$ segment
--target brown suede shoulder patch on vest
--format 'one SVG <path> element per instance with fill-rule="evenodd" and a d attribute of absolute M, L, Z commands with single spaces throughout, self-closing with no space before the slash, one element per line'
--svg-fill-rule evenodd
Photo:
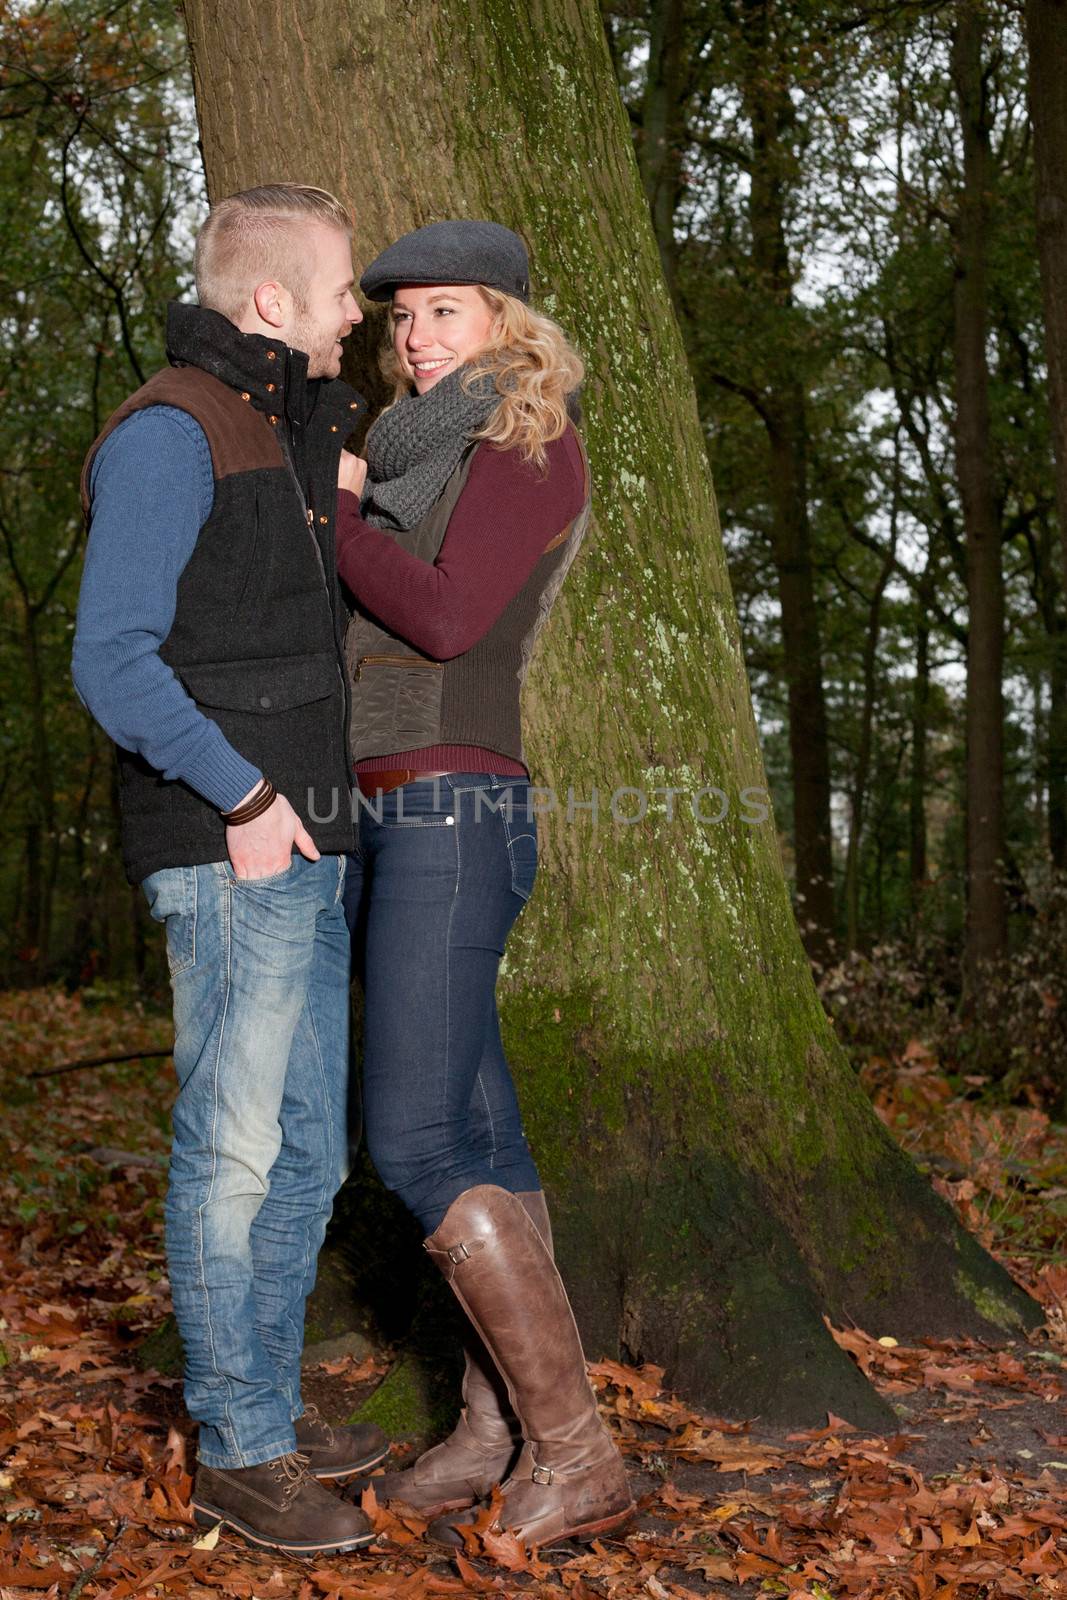
<path fill-rule="evenodd" d="M 200 368 L 190 367 L 168 367 L 156 373 L 115 411 L 90 449 L 82 472 L 81 487 L 83 509 L 88 515 L 90 474 L 98 448 L 119 425 L 135 412 L 154 405 L 171 406 L 185 411 L 199 423 L 209 442 L 215 481 L 243 471 L 284 466 L 281 448 L 271 423 L 241 394 Z"/>

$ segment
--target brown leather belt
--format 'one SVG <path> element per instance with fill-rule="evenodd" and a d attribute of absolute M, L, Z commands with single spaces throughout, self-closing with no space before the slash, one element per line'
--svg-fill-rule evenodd
<path fill-rule="evenodd" d="M 450 775 L 450 771 L 435 771 L 400 769 L 356 774 L 356 782 L 361 792 L 368 795 L 388 793 L 403 785 L 411 782 L 437 779 Z"/>

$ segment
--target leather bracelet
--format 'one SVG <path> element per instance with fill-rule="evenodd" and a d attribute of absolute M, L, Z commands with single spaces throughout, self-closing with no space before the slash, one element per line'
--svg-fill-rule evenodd
<path fill-rule="evenodd" d="M 249 799 L 233 810 L 222 814 L 222 819 L 227 826 L 238 826 L 243 825 L 259 817 L 273 804 L 277 797 L 277 791 L 269 779 L 265 778 L 261 780 L 262 786 L 255 791 Z"/>

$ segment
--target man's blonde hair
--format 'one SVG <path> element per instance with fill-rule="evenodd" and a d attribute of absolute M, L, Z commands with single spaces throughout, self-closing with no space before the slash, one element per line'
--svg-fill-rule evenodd
<path fill-rule="evenodd" d="M 302 230 L 312 220 L 340 230 L 351 238 L 352 220 L 342 203 L 331 193 L 321 188 L 291 184 L 263 185 L 225 197 L 212 207 L 196 241 L 194 267 L 199 305 L 215 310 L 236 322 L 243 316 L 258 285 L 273 279 L 284 285 L 294 297 L 298 313 L 306 310 L 306 297 L 313 264 Z"/>

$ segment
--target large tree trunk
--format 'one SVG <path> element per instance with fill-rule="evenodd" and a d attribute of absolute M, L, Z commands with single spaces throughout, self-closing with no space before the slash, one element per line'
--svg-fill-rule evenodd
<path fill-rule="evenodd" d="M 982 63 L 982 16 L 972 0 L 959 0 L 952 42 L 951 67 L 959 114 L 964 174 L 955 226 L 956 271 L 954 295 L 955 437 L 957 476 L 966 537 L 968 612 L 966 751 L 967 925 L 964 974 L 971 996 L 979 992 L 983 965 L 1004 955 L 1007 942 L 1004 858 L 1003 784 L 1004 780 L 1002 680 L 1004 640 L 1004 606 L 1001 529 L 993 473 L 987 352 L 987 245 L 991 172 L 988 117 Z"/>
<path fill-rule="evenodd" d="M 543 870 L 537 892 L 514 932 L 501 984 L 505 1033 L 531 1141 L 552 1200 L 561 1262 L 590 1352 L 657 1360 L 690 1396 L 739 1412 L 813 1422 L 829 1408 L 865 1425 L 892 1421 L 892 1414 L 827 1334 L 822 1315 L 902 1337 L 968 1331 L 990 1338 L 1039 1320 L 1039 1311 L 966 1233 L 883 1129 L 845 1062 L 818 1001 L 791 911 L 774 825 L 749 804 L 765 783 L 696 404 L 593 0 L 445 0 L 412 9 L 377 0 L 186 0 L 197 96 L 211 194 L 279 177 L 325 185 L 345 195 L 357 220 L 355 256 L 361 264 L 404 230 L 449 215 L 489 216 L 522 229 L 532 246 L 535 288 L 589 356 L 586 432 L 596 487 L 597 527 L 558 601 L 527 690 L 525 716 L 533 775 L 560 799 L 543 823 Z M 674 786 L 673 821 L 661 794 L 640 823 L 615 820 L 642 808 L 625 786 L 644 792 Z M 569 788 L 579 804 L 599 790 L 600 815 L 566 806 Z M 418 94 L 398 80 L 398 63 L 416 63 Z"/>
<path fill-rule="evenodd" d="M 1024 11 L 1029 61 L 1029 104 L 1033 129 L 1038 249 L 1043 296 L 1051 423 L 1056 471 L 1056 498 L 1065 574 L 1067 580 L 1067 0 L 1026 0 Z"/>

